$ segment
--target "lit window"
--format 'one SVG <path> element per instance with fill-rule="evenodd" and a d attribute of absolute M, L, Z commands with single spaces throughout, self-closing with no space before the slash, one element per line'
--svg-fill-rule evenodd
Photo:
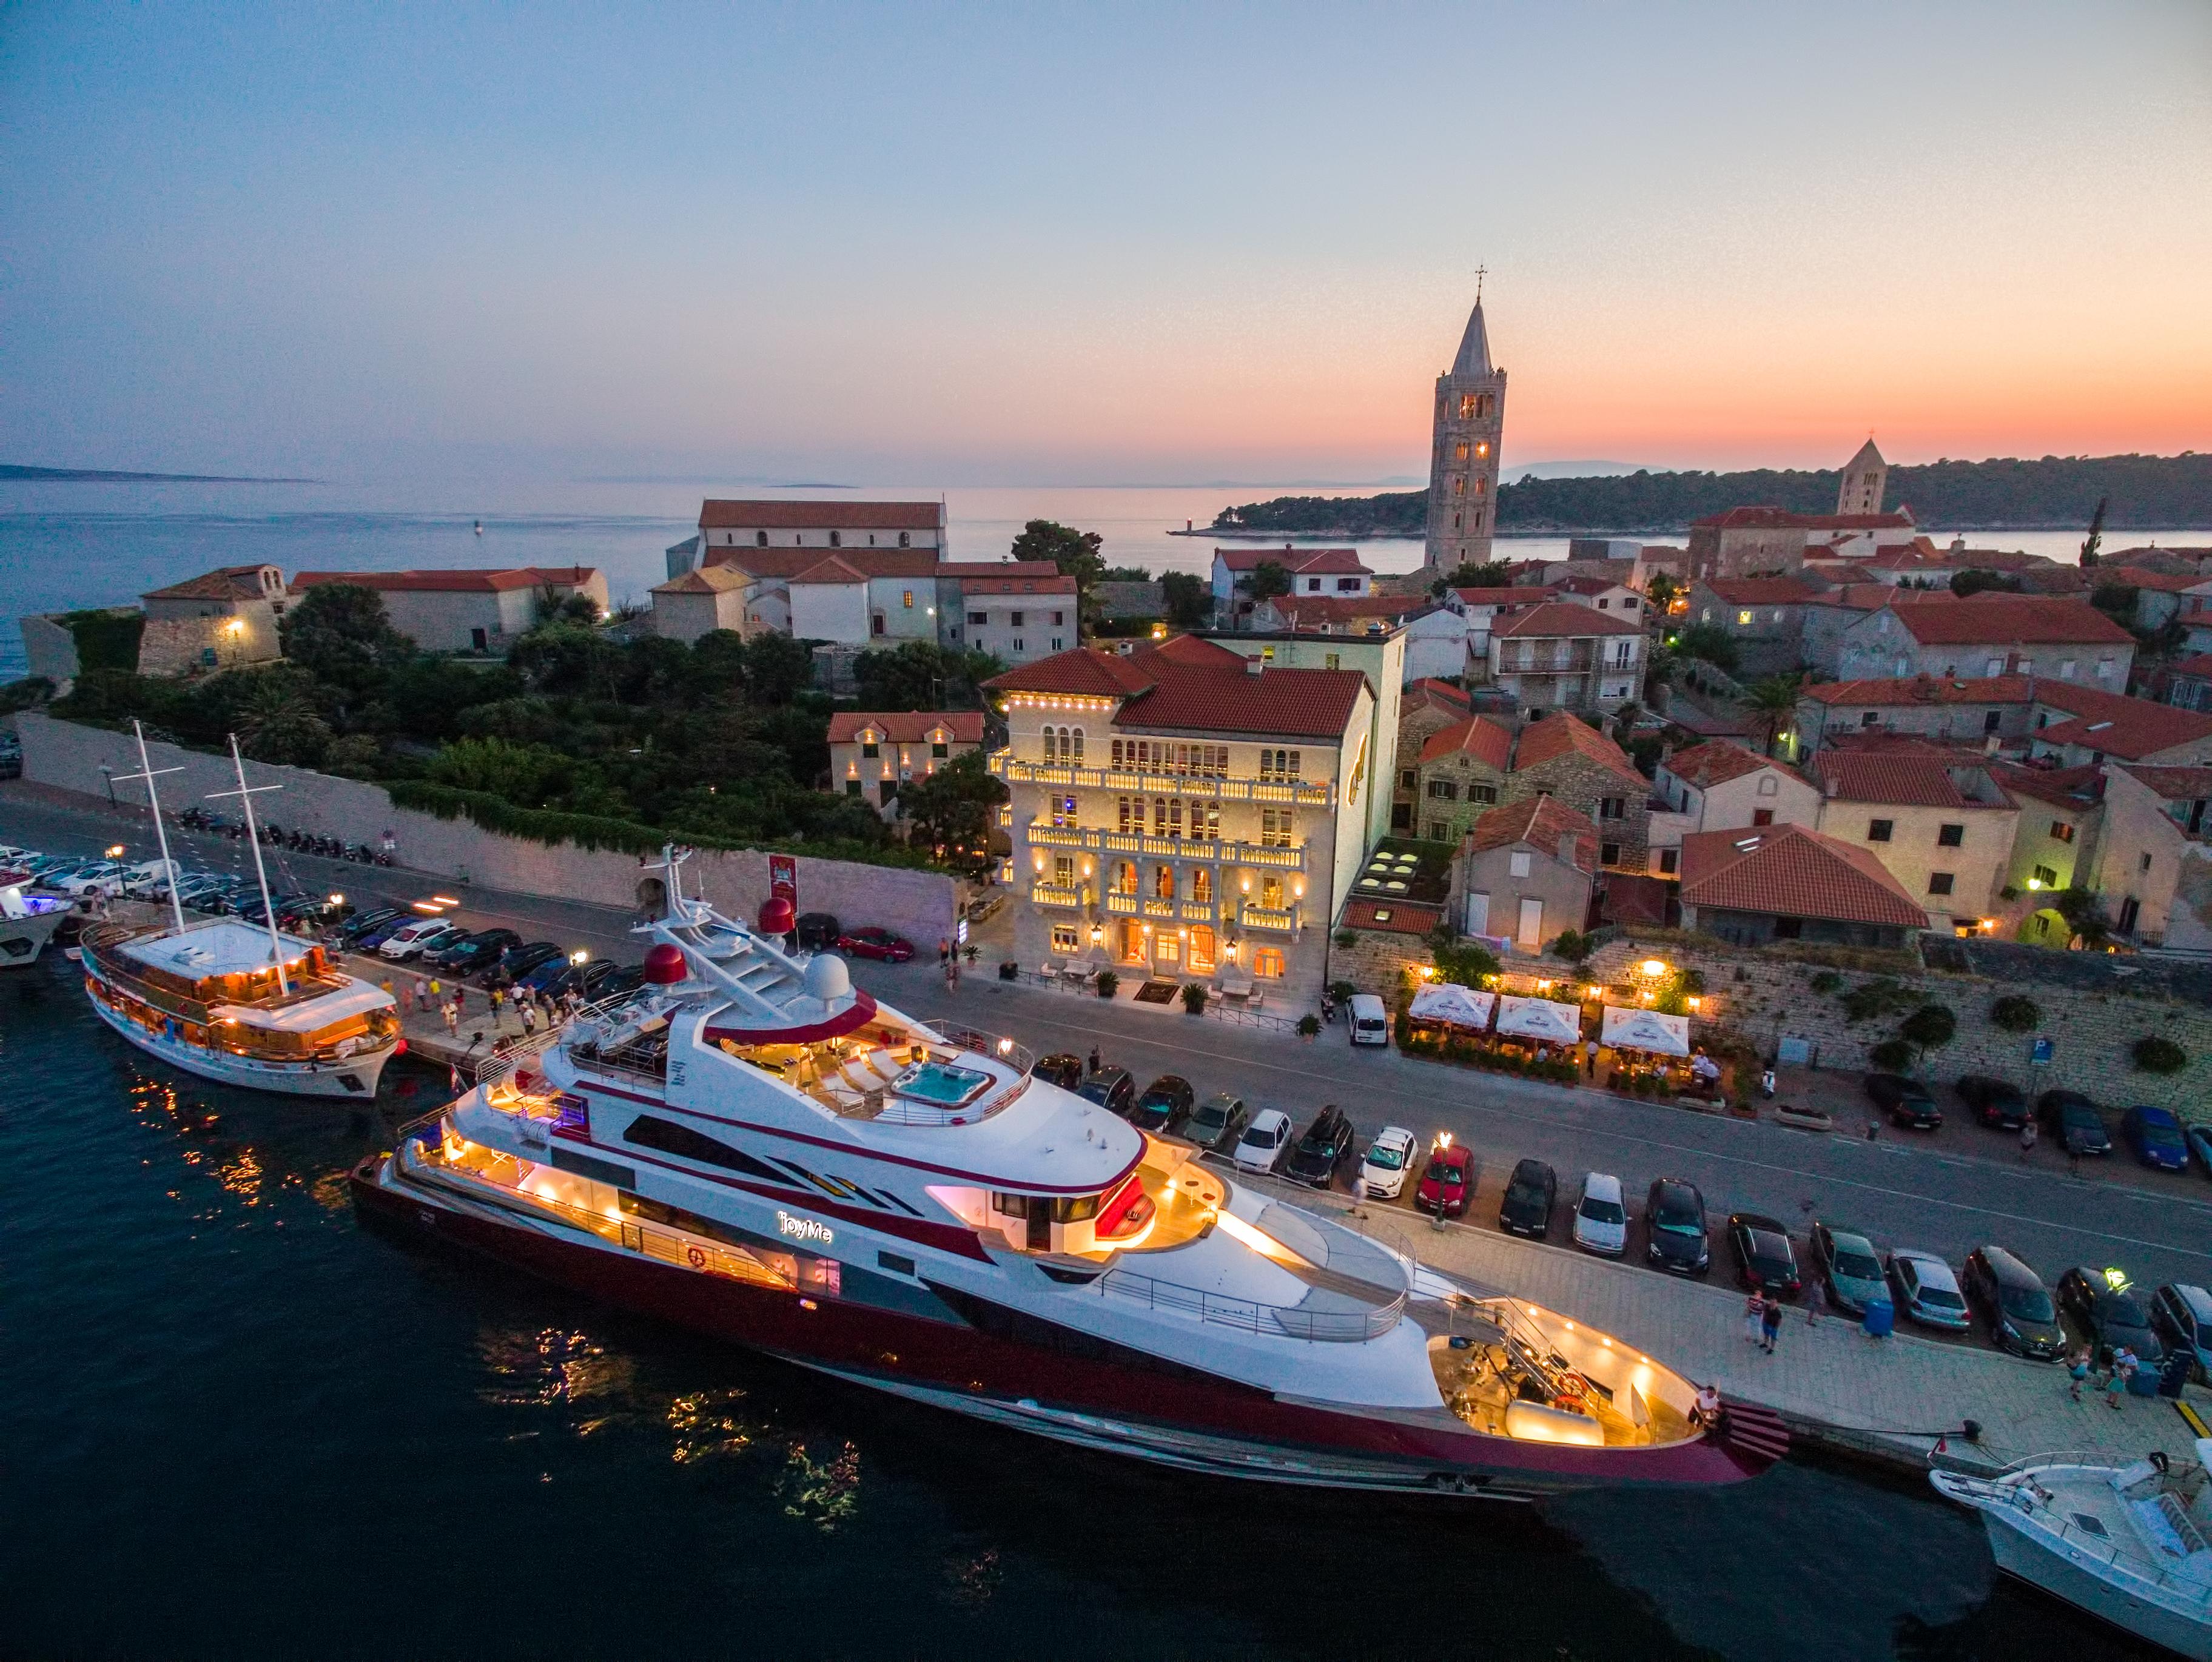
<path fill-rule="evenodd" d="M 1285 961 L 1281 949 L 1271 947 L 1261 947 L 1253 954 L 1253 969 L 1255 975 L 1263 978 L 1281 978 L 1285 973 Z"/>
<path fill-rule="evenodd" d="M 1740 610 L 1736 615 L 1736 622 L 1739 627 L 1748 627 L 1753 622 L 1753 613 L 1747 610 Z"/>
<path fill-rule="evenodd" d="M 903 591 L 903 597 L 902 604 L 904 609 L 911 610 L 915 605 L 914 591 L 909 589 Z"/>
<path fill-rule="evenodd" d="M 1057 952 L 1073 952 L 1079 950 L 1079 934 L 1076 925 L 1055 924 L 1052 928 L 1051 937 L 1053 949 Z"/>

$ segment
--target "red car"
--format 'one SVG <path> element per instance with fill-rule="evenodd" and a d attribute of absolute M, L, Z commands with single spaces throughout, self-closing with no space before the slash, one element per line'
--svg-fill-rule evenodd
<path fill-rule="evenodd" d="M 1455 1217 L 1466 1212 L 1474 1185 L 1474 1161 L 1470 1149 L 1453 1143 L 1448 1134 L 1441 1134 L 1433 1147 L 1417 1188 L 1416 1205 L 1420 1211 Z"/>
<path fill-rule="evenodd" d="M 895 962 L 908 961 L 915 955 L 914 944 L 902 937 L 879 927 L 866 927 L 838 936 L 836 943 L 840 949 L 853 955 Z"/>

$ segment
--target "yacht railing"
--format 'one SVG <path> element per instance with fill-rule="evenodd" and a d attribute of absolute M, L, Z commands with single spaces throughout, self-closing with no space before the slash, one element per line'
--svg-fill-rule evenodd
<path fill-rule="evenodd" d="M 1101 1294 L 1128 1298 L 1155 1309 L 1173 1311 L 1256 1334 L 1279 1334 L 1306 1341 L 1354 1343 L 1373 1339 L 1389 1331 L 1401 1319 L 1409 1295 L 1403 1292 L 1382 1305 L 1363 1312 L 1319 1312 L 1228 1297 L 1116 1268 L 1109 1270 L 1087 1284 Z"/>
<path fill-rule="evenodd" d="M 1944 1473 L 1944 1483 L 1952 1493 L 1978 1498 L 1994 1507 L 2009 1507 L 2042 1533 L 2063 1540 L 2070 1550 L 2187 1604 L 2212 1611 L 2212 1583 L 2159 1568 L 2152 1546 L 2137 1541 L 2137 1552 L 2122 1551 L 2122 1543 L 2110 1533 L 2094 1533 L 2080 1527 L 2057 1508 L 2051 1492 L 2022 1483 Z M 2113 1469 L 2113 1456 L 2108 1453 L 2081 1451 L 2035 1456 L 2004 1469 L 2016 1477 L 2026 1467 L 2076 1465 L 2107 1471 Z"/>

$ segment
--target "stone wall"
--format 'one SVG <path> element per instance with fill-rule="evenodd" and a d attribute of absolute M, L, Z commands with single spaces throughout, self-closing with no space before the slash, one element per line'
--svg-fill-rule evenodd
<path fill-rule="evenodd" d="M 281 784 L 282 792 L 255 798 L 256 815 L 285 827 L 351 841 L 375 841 L 387 828 L 396 839 L 401 865 L 453 883 L 635 909 L 652 897 L 654 877 L 629 853 L 537 843 L 484 830 L 466 819 L 447 820 L 395 806 L 381 786 L 296 768 L 248 762 L 249 784 Z M 831 912 L 848 925 L 877 924 L 908 936 L 925 952 L 953 931 L 959 901 L 955 882 L 942 873 L 799 857 L 797 873 L 799 910 Z M 98 799 L 110 793 L 102 762 L 118 776 L 139 770 L 132 737 L 26 712 L 15 719 L 24 745 L 24 779 Z M 748 918 L 769 893 L 768 854 L 758 851 L 701 851 L 686 868 L 686 883 L 726 912 Z M 236 785 L 228 759 L 155 742 L 148 746 L 155 767 L 183 767 L 159 781 L 169 812 Z M 119 801 L 143 803 L 143 787 L 115 786 Z M 235 798 L 213 806 L 234 817 Z"/>
<path fill-rule="evenodd" d="M 2100 991 L 1923 971 L 1895 976 L 1919 1001 L 1942 1004 L 1954 1012 L 1958 1031 L 1950 1044 L 1930 1050 L 1918 1071 L 1948 1095 L 1948 1087 L 1964 1073 L 1984 1073 L 2004 1078 L 2033 1093 L 2059 1087 L 2076 1089 L 2112 1111 L 2135 1101 L 2165 1106 L 2190 1119 L 2212 1118 L 2212 1009 L 2178 998 L 2136 996 L 2125 991 L 2127 963 L 2112 959 L 2110 990 Z M 1650 958 L 1698 970 L 1705 984 L 1692 1034 L 1717 1026 L 1741 1034 L 1767 1055 L 1788 1035 L 1814 1042 L 1821 1069 L 1851 1071 L 1867 1068 L 1866 1051 L 1894 1034 L 1903 1013 L 1851 1024 L 1839 995 L 1877 977 L 1877 971 L 1838 969 L 1772 952 L 1741 951 L 1680 939 L 1629 938 L 1607 943 L 1585 966 L 1590 980 L 1613 986 L 1636 982 L 1636 966 Z M 2136 1071 L 2130 1057 L 2135 1040 L 2151 1034 L 2170 1038 L 2189 1053 L 2190 1065 L 2179 1074 L 2163 1077 Z M 1996 998 L 2015 994 L 2031 998 L 2041 1011 L 2040 1025 L 2031 1034 L 2015 1034 L 1996 1027 L 1989 1014 Z M 2052 1063 L 2032 1067 L 2027 1059 L 2035 1037 L 2054 1040 Z M 1841 986 L 1823 994 L 1811 985 L 1825 970 L 1841 977 Z"/>
<path fill-rule="evenodd" d="M 1358 940 L 1351 948 L 1331 943 L 1327 980 L 1349 982 L 1362 992 L 1372 993 L 1393 1004 L 1401 991 L 1405 971 L 1434 965 L 1433 955 L 1425 938 L 1370 930 L 1357 931 Z"/>

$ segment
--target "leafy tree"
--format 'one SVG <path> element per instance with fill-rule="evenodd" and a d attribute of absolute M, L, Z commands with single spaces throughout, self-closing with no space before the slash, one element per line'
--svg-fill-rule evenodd
<path fill-rule="evenodd" d="M 356 733 L 333 739 L 325 751 L 320 765 L 323 771 L 352 778 L 367 779 L 374 778 L 381 772 L 384 761 L 382 748 L 375 738 L 368 735 Z"/>
<path fill-rule="evenodd" d="M 619 652 L 598 629 L 572 621 L 560 620 L 540 624 L 520 636 L 509 649 L 507 663 L 535 690 L 554 694 L 613 695 Z"/>
<path fill-rule="evenodd" d="M 2124 622 L 2132 619 L 2136 610 L 2139 591 L 2136 586 L 2115 579 L 2108 579 L 2096 583 L 2090 595 L 2091 604 L 2096 609 Z"/>
<path fill-rule="evenodd" d="M 787 705 L 803 689 L 812 684 L 814 671 L 811 646 L 780 633 L 766 632 L 753 636 L 744 646 L 744 670 L 746 690 L 751 701 L 758 705 Z M 727 650 L 718 646 L 717 652 Z"/>
<path fill-rule="evenodd" d="M 1095 585 L 1103 579 L 1106 567 L 1102 554 L 1103 538 L 1100 533 L 1079 531 L 1054 521 L 1036 519 L 1026 523 L 1021 534 L 1013 540 L 1011 551 L 1015 561 L 1051 561 L 1061 575 L 1074 578 L 1078 585 L 1079 615 L 1085 619 L 1096 616 Z"/>
<path fill-rule="evenodd" d="M 1900 1025 L 1899 1036 L 1911 1043 L 1923 1060 L 1928 1049 L 1948 1044 L 1956 1033 L 1956 1017 L 1952 1010 L 1941 1004 L 1929 1003 L 1914 1010 Z"/>
<path fill-rule="evenodd" d="M 1447 945 L 1431 947 L 1439 980 L 1478 987 L 1484 977 L 1499 974 L 1499 961 L 1487 948 L 1474 941 L 1458 941 Z"/>
<path fill-rule="evenodd" d="M 2039 1024 L 2040 1011 L 2033 1001 L 2022 996 L 2013 995 L 1997 998 L 1991 1006 L 1990 1017 L 1996 1026 L 2008 1032 L 2031 1032 Z"/>
<path fill-rule="evenodd" d="M 392 626 L 380 591 L 355 585 L 327 584 L 312 586 L 297 603 L 289 606 L 278 626 L 282 649 L 286 658 L 337 692 L 343 703 L 372 696 L 389 673 L 416 656 L 415 643 Z"/>
<path fill-rule="evenodd" d="M 2170 1075 L 2179 1072 L 2186 1066 L 2188 1059 L 2185 1051 L 2178 1044 L 2161 1036 L 2147 1036 L 2137 1040 L 2131 1049 L 2131 1059 L 2138 1070 L 2160 1075 Z"/>
<path fill-rule="evenodd" d="M 981 702 L 981 683 L 1000 670 L 998 661 L 988 653 L 942 647 L 930 641 L 910 640 L 893 648 L 862 652 L 855 660 L 854 671 L 861 708 L 884 711 L 974 708 Z"/>
<path fill-rule="evenodd" d="M 2100 496 L 2094 509 L 2087 537 L 2081 548 L 2078 564 L 2084 570 L 2094 568 L 2099 562 L 2100 546 L 2109 498 Z"/>
<path fill-rule="evenodd" d="M 599 608 L 586 594 L 571 591 L 564 596 L 552 586 L 541 588 L 536 597 L 535 619 L 539 623 L 570 622 L 589 626 L 601 622 Z"/>
<path fill-rule="evenodd" d="M 258 760 L 273 763 L 313 767 L 321 761 L 331 739 L 331 730 L 315 707 L 311 696 L 312 678 L 276 673 L 260 674 L 237 708 L 236 730 L 242 751 Z"/>
<path fill-rule="evenodd" d="M 1851 1024 L 1899 1012 L 1913 1005 L 1916 995 L 1893 978 L 1881 977 L 1869 981 L 1844 995 L 1843 1001 L 1848 1022 Z"/>
<path fill-rule="evenodd" d="M 2094 891 L 2070 887 L 2054 895 L 2050 904 L 2066 922 L 2071 932 L 2069 942 L 2078 939 L 2085 949 L 2094 949 L 2106 944 L 2110 937 L 2109 928 L 2103 917 L 2100 897 Z"/>
<path fill-rule="evenodd" d="M 570 757 L 545 744 L 516 744 L 498 737 L 463 738 L 443 747 L 428 765 L 428 776 L 433 782 L 496 795 L 520 807 L 542 808 L 553 806 L 568 793 L 576 766 Z"/>
<path fill-rule="evenodd" d="M 1667 612 L 1680 591 L 1674 577 L 1668 572 L 1660 571 L 1652 573 L 1647 581 L 1647 597 L 1651 607 L 1663 614 Z"/>
<path fill-rule="evenodd" d="M 1978 592 L 1989 591 L 2022 592 L 2023 585 L 2019 576 L 1977 568 L 1972 568 L 1954 574 L 1949 587 L 1955 595 L 1964 597 Z"/>
<path fill-rule="evenodd" d="M 386 682 L 375 714 L 380 723 L 410 737 L 423 739 L 441 739 L 457 736 L 471 707 L 512 698 L 522 692 L 521 678 L 507 668 L 492 668 L 422 655 L 395 670 Z M 362 712 L 364 724 L 370 713 Z"/>
<path fill-rule="evenodd" d="M 1765 755 L 1771 755 L 1779 728 L 1793 720 L 1801 691 L 1801 677 L 1795 674 L 1779 674 L 1762 678 L 1746 689 L 1744 702 L 1763 732 Z"/>
<path fill-rule="evenodd" d="M 1237 588 L 1256 604 L 1273 597 L 1288 595 L 1292 591 L 1292 580 L 1286 568 L 1279 561 L 1268 560 L 1259 562 L 1252 572 L 1237 581 Z"/>
<path fill-rule="evenodd" d="M 1586 961 L 1595 949 L 1595 945 L 1588 937 L 1571 929 L 1563 931 L 1548 949 L 1553 955 L 1568 961 L 1579 965 Z"/>
<path fill-rule="evenodd" d="M 1904 1068 L 1911 1059 L 1913 1053 L 1911 1044 L 1901 1038 L 1893 1037 L 1875 1044 L 1869 1051 L 1869 1059 L 1875 1068 L 1887 1071 L 1896 1071 Z"/>
<path fill-rule="evenodd" d="M 1210 621 L 1212 609 L 1212 593 L 1206 579 L 1198 574 L 1172 571 L 1163 573 L 1161 581 L 1168 621 L 1176 628 L 1200 628 Z"/>
<path fill-rule="evenodd" d="M 1511 581 L 1508 564 L 1494 561 L 1482 563 L 1462 562 L 1443 579 L 1445 588 L 1492 588 L 1510 586 Z"/>
<path fill-rule="evenodd" d="M 687 667 L 687 691 L 693 700 L 743 696 L 745 687 L 748 644 L 738 632 L 727 629 L 714 629 L 702 635 L 691 643 Z"/>
<path fill-rule="evenodd" d="M 988 836 L 999 806 L 1009 799 L 1006 787 L 989 773 L 984 753 L 979 749 L 964 753 L 933 773 L 913 782 L 901 792 L 901 808 L 909 824 L 909 841 L 929 848 L 939 862 L 964 875 L 981 876 L 992 866 Z"/>
<path fill-rule="evenodd" d="M 1698 623 L 1682 632 L 1674 645 L 1680 656 L 1700 659 L 1733 676 L 1739 664 L 1740 655 L 1735 641 L 1717 624 Z"/>

